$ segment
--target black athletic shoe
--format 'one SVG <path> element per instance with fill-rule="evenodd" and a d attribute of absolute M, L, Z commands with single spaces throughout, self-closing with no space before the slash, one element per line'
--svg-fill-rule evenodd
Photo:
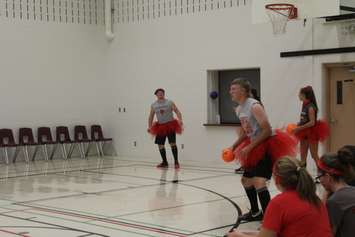
<path fill-rule="evenodd" d="M 169 167 L 168 163 L 165 163 L 163 162 L 161 163 L 156 166 L 157 168 L 161 168 L 164 169 Z"/>
<path fill-rule="evenodd" d="M 243 167 L 241 167 L 236 169 L 235 170 L 235 174 L 243 174 L 244 172 L 244 171 Z"/>
<path fill-rule="evenodd" d="M 261 221 L 263 218 L 263 216 L 262 211 L 258 211 L 257 213 L 253 213 L 250 211 L 246 213 L 239 217 L 239 219 L 241 222 L 242 223 L 257 221 Z"/>

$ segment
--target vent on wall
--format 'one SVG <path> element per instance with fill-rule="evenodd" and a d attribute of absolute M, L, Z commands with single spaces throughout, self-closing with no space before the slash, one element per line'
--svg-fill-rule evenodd
<path fill-rule="evenodd" d="M 56 22 L 63 23 L 79 24 L 104 25 L 104 0 L 0 0 L 0 18 L 4 20 L 4 18 L 21 20 L 34 21 Z"/>
<path fill-rule="evenodd" d="M 54 22 L 70 24 L 104 25 L 105 20 L 104 11 L 104 0 L 0 0 L 0 20 L 7 19 L 33 21 Z M 229 8 L 246 6 L 252 0 L 112 0 L 113 10 L 113 23 L 125 23 L 149 21 L 163 17 L 189 15 Z"/>
<path fill-rule="evenodd" d="M 114 21 L 117 23 L 125 23 L 147 21 L 152 20 L 163 17 L 172 16 L 178 16 L 185 15 L 194 14 L 222 9 L 243 6 L 247 5 L 250 0 L 114 0 Z"/>

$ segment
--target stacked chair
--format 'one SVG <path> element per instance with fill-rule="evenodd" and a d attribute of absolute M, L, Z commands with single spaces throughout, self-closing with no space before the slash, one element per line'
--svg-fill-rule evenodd
<path fill-rule="evenodd" d="M 69 128 L 66 126 L 57 126 L 55 129 L 55 140 L 53 139 L 50 127 L 41 127 L 37 128 L 37 142 L 35 141 L 32 128 L 19 128 L 18 135 L 18 143 L 15 142 L 13 131 L 6 128 L 0 129 L 0 149 L 2 150 L 5 161 L 5 163 L 16 162 L 18 155 L 22 151 L 25 162 L 35 161 L 39 150 L 41 150 L 43 156 L 46 161 L 52 160 L 56 151 L 60 148 L 62 158 L 65 159 L 71 158 L 73 152 L 75 148 L 78 150 L 81 158 L 88 158 L 90 146 L 95 144 L 97 157 L 105 156 L 105 145 L 109 143 L 112 145 L 114 155 L 117 154 L 113 145 L 113 139 L 104 137 L 101 126 L 96 124 L 91 126 L 91 134 L 90 138 L 85 125 L 80 125 L 74 126 L 74 141 L 70 137 Z"/>

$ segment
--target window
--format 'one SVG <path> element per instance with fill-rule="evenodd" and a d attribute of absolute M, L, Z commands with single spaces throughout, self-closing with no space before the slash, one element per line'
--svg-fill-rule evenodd
<path fill-rule="evenodd" d="M 255 68 L 253 69 L 246 69 L 224 70 L 218 70 L 208 71 L 208 79 L 207 85 L 208 93 L 208 124 L 238 124 L 240 123 L 235 113 L 236 103 L 232 101 L 229 92 L 229 88 L 232 81 L 237 78 L 245 78 L 250 82 L 253 89 L 256 90 L 257 96 L 260 97 L 260 68 Z M 212 91 L 216 91 L 218 93 L 218 97 L 214 99 L 210 96 Z"/>

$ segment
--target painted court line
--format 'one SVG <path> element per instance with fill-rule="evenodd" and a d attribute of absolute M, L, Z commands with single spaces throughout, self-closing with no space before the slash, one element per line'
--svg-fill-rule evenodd
<path fill-rule="evenodd" d="M 191 232 L 193 231 L 187 230 L 179 229 L 171 227 L 163 226 L 150 223 L 143 222 L 135 220 L 133 220 L 117 217 L 98 215 L 106 219 L 117 219 L 122 220 L 126 222 L 135 223 L 152 226 L 154 226 L 165 229 L 166 230 L 168 229 L 181 232 Z M 89 223 L 94 221 L 96 220 L 91 220 L 82 222 L 71 220 L 65 218 L 61 218 L 49 215 L 41 214 L 37 212 L 32 212 L 30 211 L 34 209 L 32 208 L 27 208 L 25 212 L 35 215 L 37 215 L 49 217 L 57 219 L 61 219 L 74 222 L 83 223 L 91 225 L 95 225 L 94 223 Z M 92 215 L 96 215 L 95 213 L 91 213 L 80 211 L 55 207 L 46 206 L 37 204 L 35 205 L 50 209 L 54 208 L 57 210 L 61 210 L 79 213 L 82 213 Z M 106 228 L 128 232 L 128 231 L 123 229 L 111 228 L 106 226 L 100 225 L 96 225 L 97 226 L 104 228 Z M 223 201 L 223 199 L 219 199 L 215 200 L 210 201 L 212 202 L 217 201 Z M 203 204 L 205 202 L 202 202 L 198 203 L 192 203 L 191 205 L 199 204 Z M 200 231 L 197 233 L 203 233 L 211 230 L 205 230 L 204 231 Z M 134 232 L 132 232 L 141 235 L 145 235 L 138 233 Z M 210 236 L 212 235 L 203 234 L 206 236 Z M 217 229 L 221 228 L 222 227 L 217 227 Z M 185 205 L 189 207 L 189 204 Z M 21 210 L 18 211 L 21 212 Z"/>
<path fill-rule="evenodd" d="M 85 192 L 74 194 L 20 202 L 14 202 L 10 200 L 14 205 L 24 206 L 30 208 L 23 210 L 16 210 L 2 213 L 20 212 L 30 210 L 46 213 L 53 213 L 49 217 L 61 219 L 60 216 L 66 216 L 63 220 L 71 221 L 68 216 L 86 220 L 81 224 L 90 224 L 89 222 L 93 222 L 92 224 L 104 228 L 112 228 L 114 226 L 121 226 L 125 229 L 114 229 L 129 233 L 130 232 L 135 234 L 149 236 L 144 231 L 166 235 L 178 237 L 192 236 L 196 235 L 201 236 L 215 236 L 204 232 L 216 230 L 233 226 L 237 224 L 231 224 L 218 227 L 209 226 L 211 229 L 194 232 L 187 230 L 171 230 L 175 228 L 155 225 L 152 223 L 137 222 L 133 220 L 125 220 L 119 216 L 113 217 L 98 217 L 93 213 L 86 215 L 78 214 L 79 211 L 74 210 L 66 211 L 62 211 L 58 210 L 54 207 L 44 208 L 24 204 L 28 203 L 52 200 L 63 198 L 69 198 L 77 196 L 101 194 L 102 193 L 119 191 L 164 185 L 176 182 L 156 178 L 125 174 L 114 173 L 110 173 L 110 170 L 119 172 L 119 168 L 132 167 L 143 167 L 149 170 L 155 170 L 154 166 L 150 167 L 146 161 L 145 164 L 137 163 L 126 165 L 114 165 L 102 167 L 88 167 L 66 171 L 59 171 L 60 167 L 51 171 L 56 172 L 50 172 L 46 171 L 43 173 L 16 176 L 0 179 L 17 178 L 32 176 L 47 176 L 52 175 L 72 177 L 85 178 L 85 174 L 99 174 L 117 176 L 123 176 L 135 178 L 140 182 L 138 179 L 150 180 L 160 182 L 155 184 L 145 185 L 140 185 L 132 187 L 126 187 L 122 188 L 105 190 L 97 192 Z M 179 180 L 180 185 L 196 188 L 213 193 L 222 198 L 211 200 L 213 201 L 191 203 L 172 207 L 140 212 L 140 213 L 157 211 L 185 206 L 201 204 L 209 202 L 220 201 L 224 199 L 231 202 L 235 206 L 236 204 L 229 199 L 234 198 L 239 198 L 239 196 L 235 197 L 226 197 L 216 192 L 197 186 L 186 184 L 185 182 L 210 179 L 236 175 L 232 172 L 228 172 L 220 170 L 208 170 L 209 168 L 198 166 L 190 166 L 186 165 L 182 170 L 191 171 L 195 171 L 200 174 L 211 175 L 211 176 Z M 93 236 L 107 236 L 105 235 L 80 230 L 82 233 L 79 237 Z M 18 233 L 14 232 L 10 234 L 25 237 L 29 237 L 26 232 Z M 106 178 L 98 176 L 92 178 L 105 182 Z M 131 228 L 137 230 L 142 230 L 142 233 L 137 233 L 124 228 Z M 97 225 L 95 222 L 110 224 L 113 226 Z M 21 220 L 34 221 L 28 218 L 22 218 Z M 0 232 L 6 233 L 7 229 L 2 230 L 0 226 Z M 139 214 L 139 212 L 128 214 L 121 216 Z M 75 229 L 68 227 L 62 227 L 66 230 Z M 36 222 L 48 225 L 53 224 L 42 222 Z M 32 212 L 36 215 L 41 216 L 41 213 Z M 19 218 L 15 216 L 8 216 L 12 218 Z M 80 172 L 77 174 L 70 174 L 74 172 Z M 189 167 L 198 167 L 196 168 L 187 168 Z M 104 170 L 108 172 L 99 172 Z M 180 173 L 182 177 L 185 174 Z M 110 219 L 115 217 L 116 220 Z M 119 181 L 116 183 L 124 183 Z M 113 181 L 116 178 L 112 177 Z M 221 223 L 222 225 L 228 223 Z M 187 171 L 186 175 L 189 176 Z M 132 183 L 132 186 L 136 184 Z"/>
<path fill-rule="evenodd" d="M 71 212 L 55 210 L 47 208 L 43 208 L 34 206 L 26 205 L 22 205 L 25 206 L 30 207 L 34 210 L 56 214 L 64 216 L 68 216 L 75 217 L 92 221 L 94 221 L 116 225 L 135 229 L 139 229 L 157 233 L 159 233 L 171 236 L 180 237 L 184 237 L 188 235 L 190 233 L 184 233 L 172 231 L 165 230 L 161 228 L 158 228 L 146 226 L 138 224 L 129 223 L 121 221 L 115 220 L 111 220 L 106 218 L 102 218 L 93 216 L 85 215 Z"/>
<path fill-rule="evenodd" d="M 2 216 L 15 219 L 32 222 L 34 223 L 48 225 L 48 226 L 52 226 L 61 228 L 65 230 L 69 230 L 77 232 L 86 233 L 91 233 L 98 236 L 103 237 L 110 237 L 110 236 L 93 232 L 82 230 L 76 228 L 68 227 L 61 225 L 49 223 L 41 221 L 39 221 L 31 219 L 30 220 L 25 218 L 14 216 L 9 215 L 1 213 L 0 212 L 0 216 Z"/>
<path fill-rule="evenodd" d="M 155 237 L 157 237 L 149 234 L 136 232 L 137 231 L 131 231 L 127 229 L 122 229 L 110 227 L 108 226 L 91 223 L 78 221 L 72 220 L 66 219 L 68 218 L 63 218 L 52 215 L 41 214 L 39 213 L 33 213 L 29 212 L 27 213 L 35 214 L 39 216 L 48 217 L 46 218 L 51 218 L 59 220 L 69 221 L 75 223 L 84 224 L 101 228 L 119 231 L 127 233 L 132 233 L 140 236 Z M 102 235 L 99 236 L 107 236 L 102 234 Z M 92 235 L 96 235 L 98 234 L 94 234 Z M 112 237 L 114 236 L 109 236 Z"/>
<path fill-rule="evenodd" d="M 232 227 L 236 224 L 228 224 L 230 225 L 226 225 L 218 227 L 213 228 L 206 230 L 201 231 L 190 234 L 189 236 L 192 236 L 205 233 L 208 232 L 221 229 L 229 227 Z"/>
<path fill-rule="evenodd" d="M 0 229 L 0 233 L 1 232 L 14 235 L 17 236 L 25 237 L 29 237 L 31 236 L 27 235 L 20 234 L 10 231 L 2 229 Z"/>
<path fill-rule="evenodd" d="M 184 164 L 182 168 L 183 170 L 186 167 L 193 167 L 209 169 L 222 170 L 230 170 L 234 168 L 225 168 L 221 166 L 221 167 L 202 166 L 198 165 L 188 164 Z M 153 168 L 154 166 L 155 168 L 156 163 L 154 162 L 138 160 L 132 160 L 118 159 L 121 161 L 129 161 L 133 162 L 134 161 L 140 163 L 151 164 Z M 188 160 L 187 162 L 189 162 Z"/>
<path fill-rule="evenodd" d="M 53 197 L 40 199 L 28 200 L 29 201 L 15 202 L 12 204 L 16 205 L 20 205 L 28 203 L 38 202 L 54 200 L 59 199 L 63 199 L 67 198 L 74 197 L 89 195 L 97 195 L 105 193 L 120 191 L 130 190 L 148 187 L 152 187 L 162 185 L 157 183 L 158 184 L 144 185 L 122 188 L 105 190 L 97 192 L 84 192 L 76 194 L 60 196 Z"/>
<path fill-rule="evenodd" d="M 62 174 L 56 174 L 54 175 L 61 176 L 71 177 L 80 178 L 87 178 L 89 177 L 91 181 L 92 180 L 103 181 L 107 181 L 111 178 L 108 177 L 104 178 L 105 177 L 95 178 L 95 177 L 93 178 L 90 176 L 84 176 L 89 174 L 87 172 L 86 173 L 85 171 L 85 175 L 78 174 L 76 175 L 60 173 Z M 113 180 L 117 183 L 119 183 L 129 185 L 137 185 L 137 183 L 122 181 L 118 179 L 117 180 Z M 98 175 L 103 175 L 101 174 L 96 172 L 91 174 L 93 175 L 97 174 Z M 117 178 L 113 176 L 112 178 Z M 110 180 L 108 181 L 112 181 L 112 180 Z M 80 172 L 79 170 L 78 172 Z"/>
<path fill-rule="evenodd" d="M 81 211 L 56 207 L 51 206 L 47 206 L 38 204 L 36 204 L 36 207 L 42 207 L 50 209 L 61 210 L 78 213 L 81 213 L 90 215 L 94 215 L 99 216 L 106 219 L 117 219 L 122 220 L 126 222 L 129 221 L 127 222 L 142 224 L 146 225 L 155 226 L 161 228 L 167 229 L 180 231 L 184 232 L 188 232 L 188 230 L 178 229 L 176 228 L 159 225 L 154 224 L 150 223 L 143 222 L 135 220 L 131 220 L 123 218 L 108 216 L 101 215 L 99 214 Z M 57 217 L 41 214 L 37 212 L 31 212 L 32 208 L 28 208 L 25 212 L 36 215 L 46 216 L 48 217 L 57 218 Z M 81 223 L 89 224 L 92 225 L 91 220 L 88 221 L 80 222 Z M 105 226 L 99 226 L 101 227 L 108 228 Z M 117 229 L 115 230 L 119 230 L 121 229 Z"/>
<path fill-rule="evenodd" d="M 55 171 L 63 168 L 54 169 L 53 172 L 49 171 L 36 173 L 32 173 L 33 171 L 32 172 L 31 170 L 31 174 L 19 175 L 4 177 L 0 177 L 0 180 L 4 180 L 11 179 L 27 177 L 38 176 L 46 176 L 54 174 L 63 174 L 68 173 L 81 171 L 85 171 L 111 169 L 123 167 L 130 167 L 135 165 L 125 165 L 123 166 L 112 166 L 104 167 L 96 168 L 98 167 L 92 168 L 87 168 L 73 169 L 66 171 L 60 170 L 62 171 Z"/>
<path fill-rule="evenodd" d="M 164 181 L 162 180 L 157 178 L 153 178 L 144 176 L 128 175 L 118 174 L 114 173 L 100 172 L 91 171 L 86 171 L 84 170 L 83 172 L 91 173 L 95 173 L 111 175 L 116 176 L 129 177 L 141 179 L 148 179 L 154 181 Z M 230 174 L 225 174 L 223 175 L 208 176 L 206 177 L 196 178 L 190 179 L 182 180 L 179 182 L 185 182 L 196 181 L 201 180 L 210 179 L 227 176 L 233 176 Z M 164 182 L 168 182 L 170 181 L 166 181 Z"/>
<path fill-rule="evenodd" d="M 196 205 L 207 204 L 215 202 L 223 201 L 227 201 L 226 199 L 222 198 L 217 198 L 219 199 L 214 199 L 206 201 L 188 203 L 183 205 L 179 205 L 170 207 L 155 209 L 153 210 L 136 212 L 125 214 L 112 217 L 113 218 L 117 218 L 126 217 L 134 215 L 138 215 L 141 214 L 154 212 L 158 211 L 162 211 L 176 208 L 193 206 Z M 246 195 L 238 195 L 240 196 L 235 196 L 229 197 L 230 199 L 241 198 L 245 196 Z"/>
<path fill-rule="evenodd" d="M 31 206 L 32 208 L 42 210 L 50 210 L 54 213 L 56 212 L 61 214 L 66 213 L 71 213 L 71 216 L 75 215 L 77 217 L 80 215 L 79 218 L 84 217 L 90 221 L 88 222 L 95 221 L 108 221 L 112 223 L 113 225 L 112 220 L 108 220 L 107 218 L 112 218 L 124 220 L 123 218 L 117 218 L 121 216 L 100 218 L 87 215 L 77 214 L 75 210 L 65 211 L 61 211 L 55 210 L 48 208 L 44 208 L 33 206 Z M 226 197 L 213 191 L 202 188 L 197 186 L 187 184 L 183 186 L 188 186 L 210 192 L 222 197 L 222 198 L 209 201 L 209 202 L 213 202 L 225 200 L 230 202 L 235 206 L 236 204 L 232 201 L 231 200 L 231 198 L 239 198 L 245 196 L 243 195 L 232 197 Z M 201 234 L 210 231 L 219 229 L 230 226 L 235 226 L 235 224 L 230 224 L 230 225 L 219 227 L 212 228 L 207 230 L 200 231 L 193 233 L 188 234 L 188 235 L 192 235 Z M 183 206 L 186 206 L 195 205 L 207 203 L 208 202 L 200 202 L 196 203 L 192 203 L 185 205 L 177 206 L 161 209 L 161 210 L 171 209 Z M 128 215 L 138 214 L 136 213 L 132 213 L 130 214 L 123 215 L 120 217 L 130 216 Z M 148 211 L 144 211 L 146 212 L 159 211 L 160 209 L 157 210 Z M 20 205 L 30 207 L 27 205 L 22 205 L 21 203 L 17 203 Z M 126 226 L 126 224 L 130 224 L 132 223 L 123 222 Z M 146 224 L 151 225 L 151 223 L 143 223 Z M 94 215 L 95 214 L 89 213 L 90 215 Z M 171 228 L 169 227 L 162 227 L 165 228 Z M 52 207 L 55 208 L 57 207 Z M 143 213 L 145 212 L 140 212 Z M 133 220 L 128 220 L 131 221 Z M 132 224 L 135 225 L 137 224 Z"/>
<path fill-rule="evenodd" d="M 198 171 L 208 173 L 208 172 L 215 173 L 231 174 L 235 174 L 234 173 L 233 171 L 224 171 L 213 169 L 205 169 L 204 167 L 190 168 L 187 166 L 186 168 L 184 165 L 184 167 L 180 169 L 183 170 L 187 170 Z M 150 168 L 148 167 L 152 168 L 156 169 L 156 168 L 150 165 L 146 164 L 138 164 L 134 166 L 140 166 Z"/>

